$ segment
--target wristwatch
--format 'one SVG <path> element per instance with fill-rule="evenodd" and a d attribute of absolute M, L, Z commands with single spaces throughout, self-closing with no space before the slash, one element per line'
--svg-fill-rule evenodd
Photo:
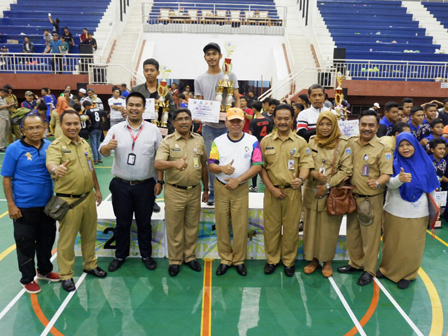
<path fill-rule="evenodd" d="M 328 190 L 331 188 L 329 183 L 327 182 L 325 185 Z"/>
<path fill-rule="evenodd" d="M 165 184 L 164 180 L 159 180 L 155 183 L 157 183 L 163 186 Z"/>
<path fill-rule="evenodd" d="M 376 188 L 378 191 L 381 187 L 381 186 L 377 180 L 376 182 Z"/>
<path fill-rule="evenodd" d="M 59 166 L 54 166 L 51 171 L 51 174 L 54 175 L 55 175 L 55 171 L 58 167 Z"/>
<path fill-rule="evenodd" d="M 304 178 L 299 176 L 298 179 L 302 180 L 302 184 L 306 183 L 305 182 L 305 179 Z"/>

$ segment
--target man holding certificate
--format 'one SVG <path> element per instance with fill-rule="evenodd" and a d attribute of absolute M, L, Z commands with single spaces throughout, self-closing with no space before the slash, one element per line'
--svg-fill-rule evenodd
<path fill-rule="evenodd" d="M 225 73 L 220 69 L 220 61 L 222 57 L 220 46 L 216 43 L 210 42 L 203 48 L 204 58 L 208 65 L 208 71 L 196 78 L 194 84 L 195 94 L 196 98 L 211 101 L 216 101 L 218 97 L 222 98 L 221 112 L 226 112 L 228 106 L 225 102 L 233 100 L 228 94 L 229 90 L 227 88 L 223 89 L 222 84 L 227 75 L 228 77 L 227 83 L 233 83 L 233 89 L 234 107 L 240 108 L 238 85 L 238 81 L 236 76 L 233 72 Z M 212 143 L 214 139 L 221 135 L 226 133 L 227 129 L 223 119 L 216 123 L 204 122 L 202 133 L 207 151 L 210 153 Z M 209 175 L 210 191 L 208 205 L 214 205 L 214 182 L 215 176 L 211 171 Z"/>

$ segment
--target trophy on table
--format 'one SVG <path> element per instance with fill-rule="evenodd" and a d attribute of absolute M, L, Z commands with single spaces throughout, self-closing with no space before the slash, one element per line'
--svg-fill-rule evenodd
<path fill-rule="evenodd" d="M 220 111 L 224 113 L 230 108 L 232 107 L 234 86 L 234 82 L 230 78 L 229 76 L 231 72 L 233 67 L 231 63 L 232 59 L 230 58 L 233 52 L 235 51 L 236 47 L 232 42 L 225 42 L 225 48 L 227 52 L 227 56 L 224 58 L 224 62 L 222 66 L 222 70 L 224 74 L 223 79 L 219 80 L 216 91 L 216 95 L 215 100 L 221 103 L 221 107 Z M 223 95 L 226 91 L 226 98 L 223 102 Z"/>
<path fill-rule="evenodd" d="M 166 79 L 171 72 L 171 70 L 166 66 L 162 66 L 161 75 L 162 73 L 162 79 L 157 89 L 158 95 L 158 99 L 156 104 L 155 113 L 155 118 L 153 123 L 161 127 L 166 128 L 168 120 L 170 103 L 166 96 L 169 92 Z M 162 113 L 160 123 L 159 120 L 159 113 L 161 109 Z"/>

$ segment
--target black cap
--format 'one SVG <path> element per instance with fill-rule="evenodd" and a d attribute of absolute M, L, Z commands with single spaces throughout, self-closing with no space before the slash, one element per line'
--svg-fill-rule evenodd
<path fill-rule="evenodd" d="M 220 54 L 221 54 L 221 50 L 219 45 L 217 43 L 211 42 L 209 43 L 203 48 L 203 52 L 205 53 L 210 49 L 214 49 L 218 51 L 219 53 Z"/>

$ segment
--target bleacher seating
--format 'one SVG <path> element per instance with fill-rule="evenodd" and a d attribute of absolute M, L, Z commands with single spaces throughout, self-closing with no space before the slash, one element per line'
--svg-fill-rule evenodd
<path fill-rule="evenodd" d="M 47 0 L 43 1 L 27 0 L 18 0 L 16 4 L 11 4 L 11 9 L 3 13 L 4 17 L 0 21 L 0 44 L 6 46 L 10 52 L 22 52 L 23 37 L 27 35 L 34 44 L 35 52 L 38 53 L 45 51 L 45 42 L 43 39 L 43 33 L 46 28 L 51 32 L 53 27 L 48 18 L 48 13 L 51 12 L 54 19 L 59 18 L 60 22 L 60 34 L 63 34 L 63 29 L 66 25 L 72 34 L 75 42 L 75 47 L 72 48 L 71 53 L 79 53 L 79 37 L 84 27 L 94 34 L 99 23 L 111 0 L 98 0 L 86 2 L 75 2 L 67 0 Z M 8 43 L 8 40 L 13 41 L 18 43 Z"/>
<path fill-rule="evenodd" d="M 422 2 L 422 4 L 444 27 L 446 29 L 448 29 L 448 4 L 444 3 L 432 2 Z"/>
<path fill-rule="evenodd" d="M 433 44 L 432 37 L 426 35 L 425 28 L 419 28 L 419 22 L 412 20 L 412 15 L 406 13 L 406 8 L 402 7 L 401 1 L 388 1 L 324 0 L 318 2 L 318 7 L 335 43 L 336 47 L 346 48 L 346 59 L 371 60 L 407 61 L 444 62 L 448 61 L 448 56 L 444 54 L 438 54 L 435 50 L 440 49 L 440 45 Z M 448 10 L 448 5 L 444 5 Z"/>
<path fill-rule="evenodd" d="M 150 13 L 148 23 L 152 24 L 159 23 L 182 23 L 186 22 L 191 23 L 215 23 L 219 24 L 228 23 L 239 23 L 252 24 L 258 21 L 267 24 L 271 24 L 271 19 L 276 25 L 279 18 L 275 4 L 273 0 L 258 0 L 243 2 L 240 0 L 200 0 L 192 2 L 192 0 L 180 0 L 175 2 L 160 0 L 155 0 Z M 168 10 L 177 17 L 185 16 L 186 20 L 170 20 L 168 15 L 163 15 L 164 10 Z M 198 19 L 190 19 L 189 11 L 195 10 Z M 206 16 L 206 13 L 214 10 L 217 12 L 211 14 L 217 19 L 210 19 L 210 15 Z M 260 18 L 253 18 L 254 12 L 260 12 Z M 266 13 L 266 20 L 263 20 L 262 14 Z M 236 11 L 240 11 L 240 16 L 237 15 Z M 223 11 L 225 20 L 222 19 Z"/>

